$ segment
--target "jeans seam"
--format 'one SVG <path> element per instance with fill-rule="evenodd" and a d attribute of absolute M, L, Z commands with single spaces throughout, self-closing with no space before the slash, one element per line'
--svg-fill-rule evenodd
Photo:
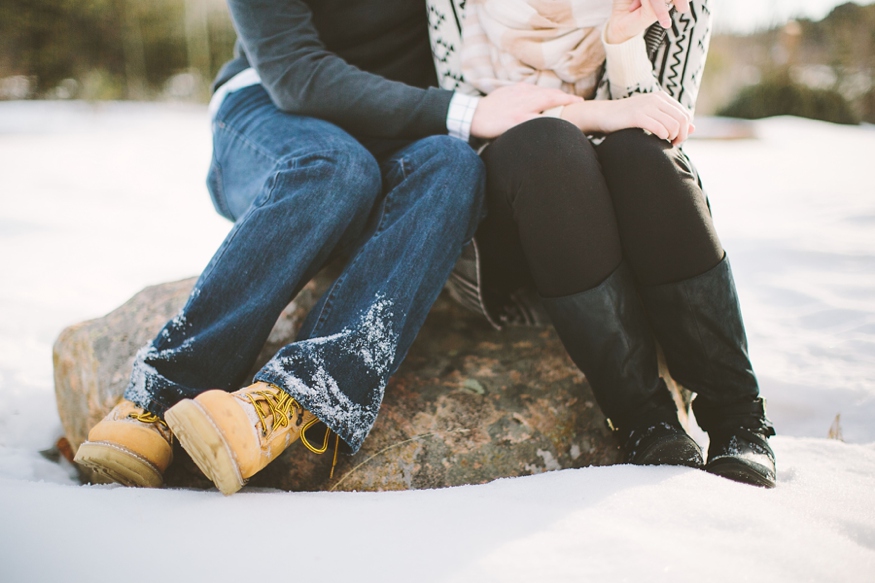
<path fill-rule="evenodd" d="M 217 121 L 216 124 L 219 128 L 227 132 L 255 151 L 264 156 L 275 164 L 279 162 L 282 158 L 278 158 L 274 156 L 268 151 L 256 143 L 252 141 L 244 134 L 223 121 Z"/>
<path fill-rule="evenodd" d="M 221 214 L 226 217 L 234 217 L 228 205 L 224 187 L 222 167 L 218 160 L 214 154 L 213 163 L 215 171 L 215 177 L 214 184 L 216 191 L 213 197 L 220 213 Z"/>

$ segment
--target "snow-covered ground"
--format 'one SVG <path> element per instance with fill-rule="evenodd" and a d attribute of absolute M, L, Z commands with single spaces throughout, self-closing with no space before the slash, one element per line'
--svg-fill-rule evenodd
<path fill-rule="evenodd" d="M 226 499 L 216 492 L 149 490 L 77 485 L 65 469 L 39 456 L 61 433 L 52 387 L 51 344 L 64 326 L 108 312 L 144 286 L 198 273 L 230 227 L 212 211 L 203 181 L 210 154 L 208 122 L 203 107 L 138 104 L 0 103 L 0 581 L 121 581 L 279 579 L 386 581 L 874 581 L 875 573 L 875 130 L 785 118 L 756 122 L 759 141 L 692 141 L 686 147 L 703 175 L 723 242 L 731 256 L 747 321 L 753 359 L 780 435 L 773 440 L 779 461 L 779 487 L 770 491 L 740 485 L 691 469 L 618 466 L 557 472 L 442 491 L 366 494 L 312 494 L 245 491 Z M 838 413 L 846 443 L 825 438 Z"/>

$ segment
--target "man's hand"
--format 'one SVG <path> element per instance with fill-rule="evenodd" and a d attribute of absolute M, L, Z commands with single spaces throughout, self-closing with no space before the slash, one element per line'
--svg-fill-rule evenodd
<path fill-rule="evenodd" d="M 475 111 L 471 126 L 471 135 L 480 138 L 491 139 L 499 136 L 512 127 L 540 116 L 542 112 L 551 108 L 583 101 L 582 98 L 569 94 L 557 89 L 549 89 L 529 84 L 519 83 L 497 89 L 481 99 Z"/>
<path fill-rule="evenodd" d="M 614 0 L 612 14 L 605 29 L 605 40 L 611 44 L 619 44 L 636 36 L 644 31 L 655 22 L 659 22 L 662 27 L 668 29 L 671 25 L 670 11 L 673 7 L 684 13 L 689 12 L 690 7 L 689 0 Z"/>

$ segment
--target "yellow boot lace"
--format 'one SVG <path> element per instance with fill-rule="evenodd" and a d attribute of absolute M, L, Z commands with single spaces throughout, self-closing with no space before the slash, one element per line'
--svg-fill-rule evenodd
<path fill-rule="evenodd" d="M 284 391 L 279 390 L 275 391 L 256 391 L 246 394 L 256 412 L 262 425 L 262 434 L 265 438 L 277 426 L 287 426 L 292 418 L 292 408 L 300 419 L 303 417 L 304 409 L 293 397 Z M 305 448 L 315 454 L 321 455 L 327 451 L 330 437 L 332 430 L 326 430 L 323 443 L 321 447 L 314 446 L 306 437 L 306 431 L 319 422 L 319 419 L 314 417 L 302 426 L 300 432 L 300 439 Z M 339 441 L 339 435 L 335 434 L 335 449 L 329 479 L 333 479 L 334 472 L 338 457 Z M 267 418 L 270 414 L 274 419 L 269 432 L 267 429 Z M 264 402 L 268 408 L 266 412 L 260 407 L 259 402 Z"/>
<path fill-rule="evenodd" d="M 246 395 L 258 416 L 262 426 L 262 435 L 266 437 L 277 427 L 287 427 L 292 416 L 292 408 L 296 409 L 299 418 L 303 415 L 303 408 L 286 392 L 278 390 L 276 391 L 254 391 Z M 270 431 L 267 428 L 267 417 L 272 415 L 273 421 Z M 267 405 L 268 410 L 264 411 L 260 405 L 261 401 Z"/>
<path fill-rule="evenodd" d="M 164 427 L 169 429 L 165 421 L 156 415 L 150 412 L 144 410 L 139 413 L 132 412 L 127 417 L 143 423 L 156 423 Z"/>
<path fill-rule="evenodd" d="M 164 430 L 160 429 L 158 430 L 172 445 L 174 437 L 169 427 L 163 419 L 152 413 L 142 409 L 141 413 L 133 412 L 129 413 L 127 417 L 146 424 L 157 424 Z"/>
<path fill-rule="evenodd" d="M 319 455 L 323 454 L 327 451 L 330 437 L 332 430 L 326 429 L 322 446 L 318 447 L 312 445 L 306 436 L 306 430 L 318 423 L 320 420 L 314 417 L 304 425 L 301 430 L 300 437 L 302 444 L 310 451 Z M 333 479 L 335 468 L 337 463 L 339 446 L 339 435 L 335 432 L 335 440 L 334 451 L 330 473 L 329 480 Z"/>

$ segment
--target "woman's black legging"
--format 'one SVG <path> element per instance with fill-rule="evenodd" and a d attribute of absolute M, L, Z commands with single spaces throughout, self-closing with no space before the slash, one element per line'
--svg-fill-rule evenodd
<path fill-rule="evenodd" d="M 498 291 L 511 291 L 532 281 L 542 297 L 561 297 L 590 289 L 604 281 L 625 258 L 643 286 L 680 281 L 703 273 L 721 262 L 724 253 L 712 223 L 709 208 L 696 174 L 684 153 L 666 142 L 635 128 L 610 134 L 596 147 L 573 125 L 557 118 L 541 118 L 516 126 L 497 139 L 481 154 L 487 169 L 487 193 L 488 215 L 476 233 L 484 264 L 484 285 Z"/>

